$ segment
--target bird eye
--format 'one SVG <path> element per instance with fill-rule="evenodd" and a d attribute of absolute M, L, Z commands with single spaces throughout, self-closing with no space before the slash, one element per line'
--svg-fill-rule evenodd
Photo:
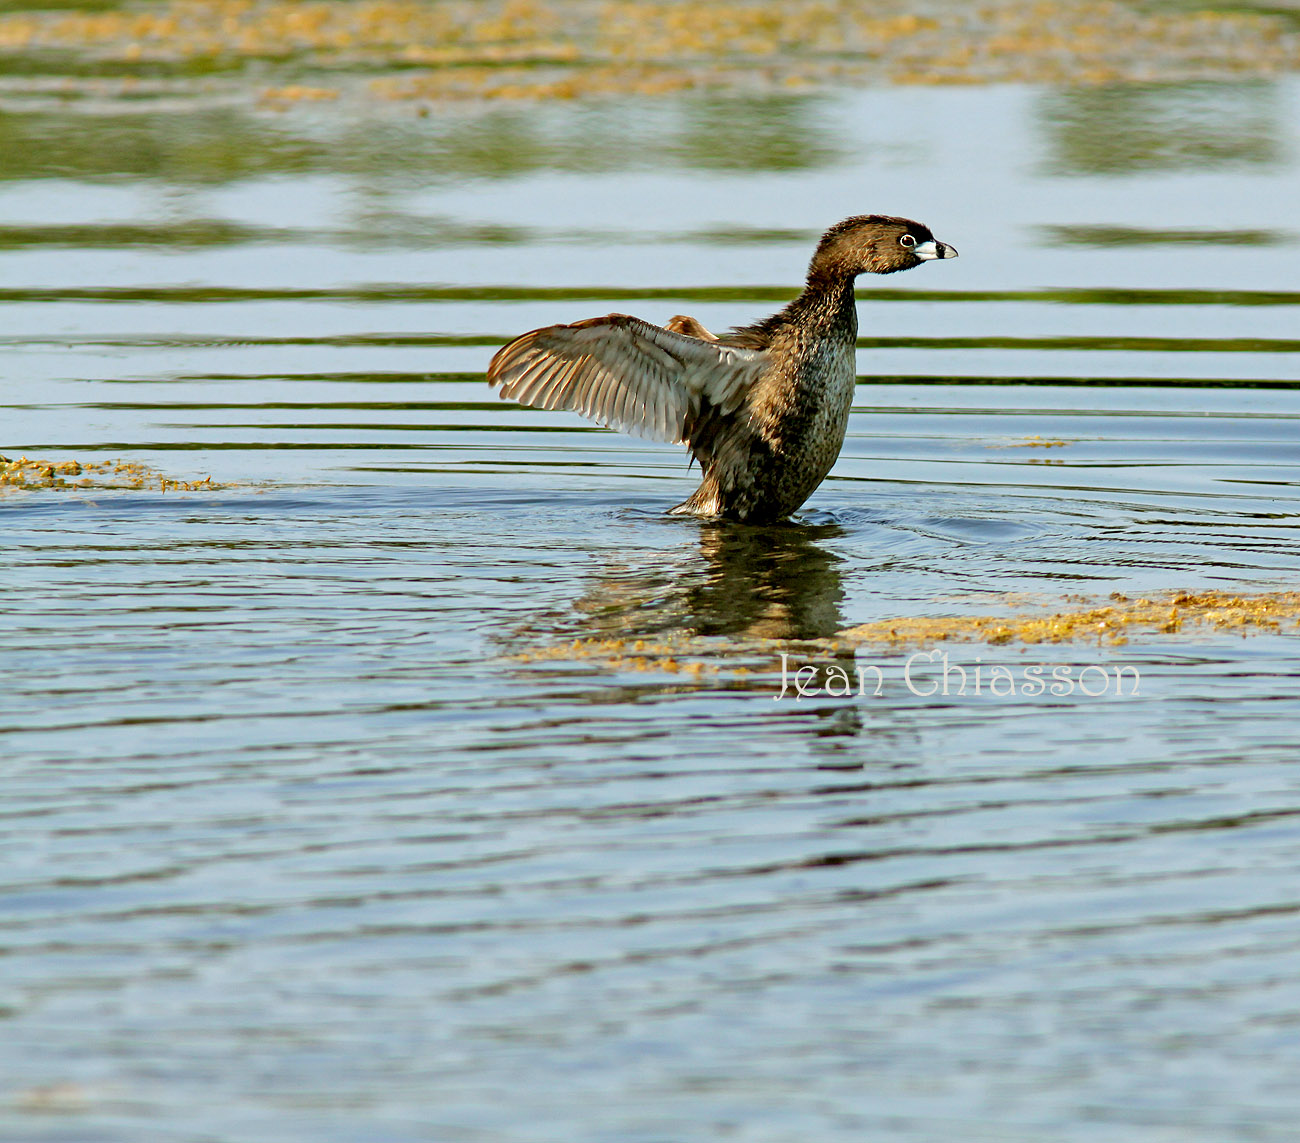
<path fill-rule="evenodd" d="M 904 233 L 899 239 L 899 243 L 904 247 L 909 249 L 916 246 L 916 238 L 909 233 Z"/>

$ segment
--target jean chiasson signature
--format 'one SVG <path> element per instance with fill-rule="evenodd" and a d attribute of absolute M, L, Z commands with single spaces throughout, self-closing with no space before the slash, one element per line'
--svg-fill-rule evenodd
<path fill-rule="evenodd" d="M 979 656 L 967 663 L 953 663 L 945 649 L 913 653 L 902 665 L 859 663 L 848 666 L 842 663 L 791 663 L 789 654 L 781 653 L 781 688 L 774 700 L 820 697 L 880 696 L 900 685 L 913 696 L 974 698 L 993 697 L 1130 697 L 1139 695 L 1141 678 L 1138 668 L 1128 665 L 1029 664 L 1025 665 L 985 664 Z"/>

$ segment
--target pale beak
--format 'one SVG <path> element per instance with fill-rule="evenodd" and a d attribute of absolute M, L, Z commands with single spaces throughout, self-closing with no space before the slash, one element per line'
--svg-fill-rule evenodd
<path fill-rule="evenodd" d="M 951 246 L 935 240 L 929 240 L 914 247 L 912 253 L 921 260 L 931 260 L 958 257 L 957 251 Z"/>

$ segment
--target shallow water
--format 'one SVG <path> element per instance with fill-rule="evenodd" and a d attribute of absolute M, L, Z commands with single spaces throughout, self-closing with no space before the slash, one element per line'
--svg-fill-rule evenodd
<path fill-rule="evenodd" d="M 1295 264 L 1300 86 L 1290 83 L 1060 92 L 1025 88 L 893 90 L 804 99 L 693 99 L 349 120 L 338 113 L 246 116 L 218 108 L 34 109 L 7 119 L 0 199 L 1 453 L 128 460 L 233 486 L 216 492 L 14 492 L 1 499 L 0 722 L 7 848 L 0 897 L 0 1123 L 18 1140 L 387 1140 L 1292 1139 L 1297 1114 L 1300 657 L 1290 631 L 1244 639 L 1204 629 L 1117 646 L 949 647 L 971 688 L 945 696 L 929 659 L 908 686 L 905 653 L 859 653 L 880 671 L 879 696 L 787 698 L 754 638 L 814 639 L 874 619 L 1212 587 L 1295 588 L 1300 359 Z M 822 226 L 868 209 L 921 217 L 961 258 L 861 287 L 861 383 L 842 460 L 793 526 L 748 529 L 664 516 L 695 484 L 679 451 L 499 402 L 480 379 L 493 347 L 527 327 L 620 309 L 656 320 L 687 311 L 714 329 L 755 319 L 789 297 Z M 694 673 L 547 655 L 590 637 L 692 639 Z M 1084 685 L 1067 694 L 973 692 L 974 670 L 1068 667 Z M 833 661 L 804 644 L 793 665 Z"/>

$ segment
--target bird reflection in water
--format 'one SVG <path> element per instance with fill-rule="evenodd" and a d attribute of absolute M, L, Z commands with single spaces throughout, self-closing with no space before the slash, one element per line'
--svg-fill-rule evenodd
<path fill-rule="evenodd" d="M 746 525 L 722 520 L 702 520 L 693 525 L 699 536 L 698 551 L 680 554 L 665 568 L 663 552 L 645 552 L 645 563 L 606 567 L 573 604 L 580 630 L 567 633 L 582 638 L 638 638 L 676 634 L 700 637 L 795 640 L 832 636 L 846 625 L 840 608 L 844 595 L 841 574 L 842 558 L 824 545 L 846 534 L 837 524 Z"/>

